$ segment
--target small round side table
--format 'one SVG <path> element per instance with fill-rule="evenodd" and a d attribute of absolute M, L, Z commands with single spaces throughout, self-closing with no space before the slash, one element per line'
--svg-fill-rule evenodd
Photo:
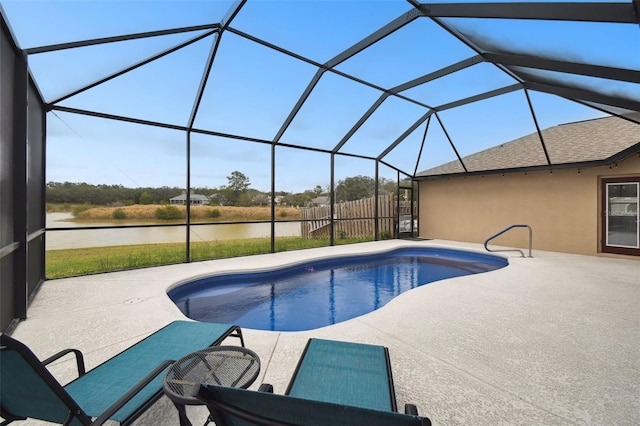
<path fill-rule="evenodd" d="M 256 379 L 260 370 L 260 361 L 258 355 L 249 349 L 238 346 L 214 346 L 192 353 L 176 361 L 166 373 L 163 384 L 164 392 L 178 409 L 181 426 L 190 426 L 191 424 L 186 415 L 186 405 L 200 405 L 203 403 L 193 396 L 194 389 L 202 383 L 241 388 L 248 388 Z"/>

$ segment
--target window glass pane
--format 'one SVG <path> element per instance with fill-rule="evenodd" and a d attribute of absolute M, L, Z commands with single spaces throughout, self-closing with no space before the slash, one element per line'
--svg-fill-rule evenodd
<path fill-rule="evenodd" d="M 607 245 L 616 247 L 639 248 L 638 228 L 639 184 L 634 182 L 628 182 L 617 184 L 607 184 Z"/>

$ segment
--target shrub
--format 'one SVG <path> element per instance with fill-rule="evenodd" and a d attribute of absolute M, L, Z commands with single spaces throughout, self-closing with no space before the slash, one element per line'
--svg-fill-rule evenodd
<path fill-rule="evenodd" d="M 380 239 L 383 240 L 387 240 L 391 238 L 391 236 L 389 232 L 387 231 L 380 231 L 379 236 Z"/>
<path fill-rule="evenodd" d="M 81 213 L 94 207 L 90 204 L 86 203 L 83 204 L 77 205 L 72 208 L 72 214 L 75 218 L 76 217 Z"/>
<path fill-rule="evenodd" d="M 140 204 L 145 205 L 152 204 L 153 202 L 153 198 L 149 193 L 145 191 L 144 193 L 143 191 L 139 198 Z"/>
<path fill-rule="evenodd" d="M 157 208 L 155 214 L 156 218 L 163 220 L 172 220 L 179 219 L 183 218 L 183 213 L 178 207 L 171 205 L 167 205 Z"/>
<path fill-rule="evenodd" d="M 112 214 L 112 218 L 117 220 L 126 219 L 126 214 L 124 210 L 120 208 L 118 208 L 114 210 Z"/>
<path fill-rule="evenodd" d="M 215 208 L 211 209 L 208 209 L 206 212 L 206 216 L 210 218 L 216 218 L 220 217 L 221 214 L 219 209 Z"/>

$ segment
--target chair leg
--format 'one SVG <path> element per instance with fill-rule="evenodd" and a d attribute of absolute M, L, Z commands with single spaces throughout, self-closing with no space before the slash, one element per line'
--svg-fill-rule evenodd
<path fill-rule="evenodd" d="M 237 328 L 235 332 L 234 338 L 235 337 L 236 337 L 240 339 L 241 346 L 244 347 L 245 347 L 244 339 L 243 336 L 241 328 Z"/>
<path fill-rule="evenodd" d="M 14 416 L 10 414 L 5 411 L 0 407 L 0 416 L 4 418 L 5 420 L 4 419 L 0 425 L 0 426 L 4 426 L 9 424 L 17 420 L 25 420 L 28 418 L 24 417 Z"/>
<path fill-rule="evenodd" d="M 179 418 L 179 422 L 180 426 L 192 426 L 192 424 L 188 418 L 186 412 L 186 406 L 182 404 L 179 404 L 174 402 L 174 404 L 178 412 Z"/>
<path fill-rule="evenodd" d="M 215 422 L 212 416 L 213 415 L 208 415 L 208 416 L 203 426 L 207 426 L 211 423 L 213 422 L 213 423 Z"/>

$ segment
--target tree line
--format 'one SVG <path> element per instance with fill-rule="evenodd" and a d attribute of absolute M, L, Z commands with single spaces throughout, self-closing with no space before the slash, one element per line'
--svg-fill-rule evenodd
<path fill-rule="evenodd" d="M 149 204 L 167 204 L 171 198 L 184 193 L 186 189 L 179 187 L 149 187 L 129 188 L 122 185 L 116 185 L 63 182 L 49 182 L 46 186 L 46 199 L 48 203 L 67 204 L 116 205 Z M 251 188 L 250 180 L 243 172 L 235 171 L 228 178 L 228 184 L 216 188 L 200 187 L 191 187 L 191 194 L 200 194 L 208 197 L 211 205 L 251 206 L 258 205 L 269 205 L 270 193 L 262 192 Z M 372 197 L 375 193 L 375 178 L 359 175 L 338 181 L 335 188 L 336 201 L 340 202 Z M 317 184 L 314 188 L 298 193 L 276 192 L 275 195 L 282 205 L 298 207 L 308 206 L 313 198 L 329 194 L 329 188 Z M 382 177 L 379 181 L 379 191 L 381 193 L 396 192 L 396 182 Z"/>

